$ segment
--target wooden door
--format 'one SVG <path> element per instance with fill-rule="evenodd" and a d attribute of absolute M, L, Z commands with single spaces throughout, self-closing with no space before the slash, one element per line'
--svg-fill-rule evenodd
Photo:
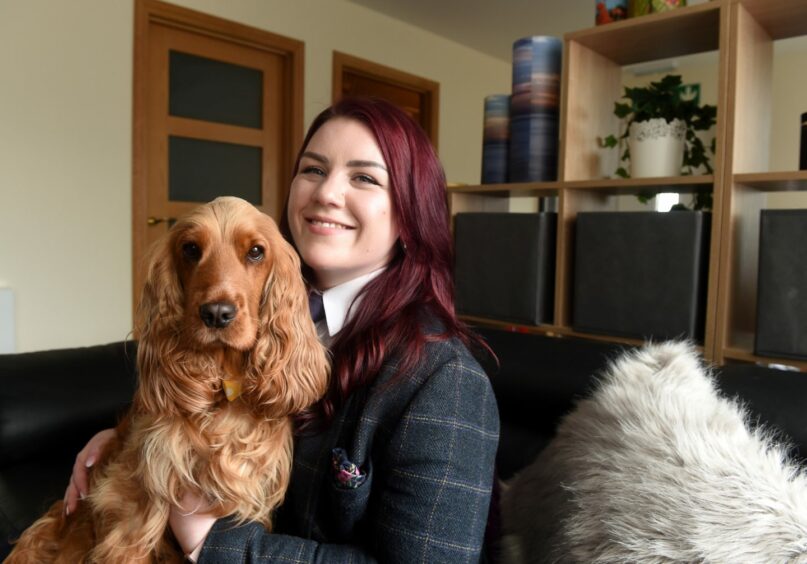
<path fill-rule="evenodd" d="M 334 52 L 333 61 L 333 101 L 343 96 L 364 96 L 382 98 L 400 107 L 422 126 L 429 136 L 435 149 L 438 145 L 439 101 L 439 83 L 395 69 L 338 52 Z"/>
<path fill-rule="evenodd" d="M 137 5 L 143 13 L 136 38 L 135 98 L 135 141 L 133 197 L 133 286 L 135 304 L 142 288 L 147 250 L 165 234 L 174 220 L 199 204 L 223 195 L 242 196 L 278 221 L 290 181 L 293 155 L 301 141 L 302 43 L 159 2 L 143 0 Z"/>

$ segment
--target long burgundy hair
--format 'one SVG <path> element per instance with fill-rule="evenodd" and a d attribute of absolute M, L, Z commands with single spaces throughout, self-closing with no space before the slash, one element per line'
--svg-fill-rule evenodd
<path fill-rule="evenodd" d="M 296 175 L 302 153 L 321 126 L 331 119 L 339 117 L 355 120 L 369 128 L 378 144 L 389 172 L 391 201 L 401 237 L 394 256 L 383 272 L 367 284 L 361 292 L 362 297 L 351 318 L 340 331 L 332 345 L 333 365 L 329 390 L 321 402 L 319 413 L 302 418 L 303 427 L 321 415 L 328 421 L 338 406 L 356 389 L 371 382 L 379 372 L 385 360 L 394 352 L 399 360 L 398 374 L 403 374 L 421 360 L 424 344 L 428 341 L 458 337 L 465 345 L 489 351 L 486 345 L 456 317 L 454 305 L 453 252 L 444 172 L 430 141 L 421 127 L 399 108 L 384 100 L 367 98 L 345 98 L 320 113 L 311 124 L 295 164 Z M 422 324 L 425 311 L 437 317 L 442 325 L 440 334 L 425 335 Z M 281 221 L 281 232 L 293 243 L 285 207 Z M 312 272 L 304 265 L 303 271 L 307 278 Z"/>

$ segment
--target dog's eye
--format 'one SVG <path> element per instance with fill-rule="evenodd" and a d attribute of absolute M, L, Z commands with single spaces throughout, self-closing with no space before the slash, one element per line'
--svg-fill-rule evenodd
<path fill-rule="evenodd" d="M 202 253 L 200 247 L 196 243 L 189 242 L 183 244 L 181 248 L 183 257 L 189 260 L 194 262 L 198 261 L 201 257 Z"/>
<path fill-rule="evenodd" d="M 264 248 L 259 245 L 253 245 L 249 250 L 247 254 L 248 259 L 253 262 L 258 262 L 262 260 L 264 256 Z"/>

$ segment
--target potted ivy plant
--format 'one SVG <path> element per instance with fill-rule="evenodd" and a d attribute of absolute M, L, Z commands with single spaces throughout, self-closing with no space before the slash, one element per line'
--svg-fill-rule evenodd
<path fill-rule="evenodd" d="M 620 136 L 611 135 L 599 140 L 602 147 L 613 148 L 624 146 L 619 162 L 628 162 L 629 168 L 619 165 L 615 174 L 621 177 L 676 176 L 680 174 L 692 174 L 701 167 L 708 173 L 713 172 L 707 149 L 697 133 L 709 130 L 716 122 L 716 107 L 711 105 L 701 105 L 695 100 L 682 98 L 681 93 L 682 80 L 680 75 L 668 75 L 658 81 L 642 87 L 626 87 L 623 97 L 627 102 L 615 101 L 614 114 L 625 122 L 625 126 Z M 711 193 L 700 193 L 695 195 L 694 208 L 701 209 L 711 206 Z M 655 194 L 643 194 L 639 199 L 649 199 Z M 711 152 L 715 152 L 713 140 Z"/>

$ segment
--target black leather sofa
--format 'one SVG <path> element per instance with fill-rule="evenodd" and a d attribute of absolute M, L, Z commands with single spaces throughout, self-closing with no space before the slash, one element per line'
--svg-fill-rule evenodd
<path fill-rule="evenodd" d="M 90 347 L 5 355 L 0 355 L 0 561 L 10 550 L 9 539 L 14 538 L 49 507 L 52 502 L 63 496 L 75 457 L 90 437 L 99 430 L 113 426 L 129 404 L 135 385 L 135 345 L 130 341 Z"/>
<path fill-rule="evenodd" d="M 135 347 L 130 341 L 92 347 L 0 356 L 0 560 L 10 549 L 7 539 L 14 537 L 63 494 L 76 453 L 96 431 L 114 425 L 129 403 L 135 383 Z M 497 465 L 500 478 L 507 479 L 533 459 L 553 436 L 557 422 L 593 384 L 596 375 L 623 347 L 602 342 L 574 339 L 560 339 L 489 329 L 479 330 L 499 358 L 500 366 L 486 365 L 500 406 L 501 434 Z M 739 395 L 748 403 L 755 418 L 784 432 L 794 441 L 794 455 L 807 454 L 807 413 L 803 408 L 807 393 L 807 375 L 749 365 L 730 365 L 719 370 L 720 387 L 729 395 Z"/>
<path fill-rule="evenodd" d="M 504 481 L 532 461 L 551 439 L 560 420 L 573 406 L 576 400 L 584 396 L 596 381 L 597 374 L 627 347 L 604 342 L 571 338 L 561 339 L 488 329 L 478 329 L 499 359 L 500 367 L 486 366 L 499 404 L 501 423 L 500 444 L 497 460 L 499 475 Z M 802 461 L 807 457 L 807 411 L 804 407 L 807 400 L 807 374 L 748 364 L 728 364 L 716 370 L 718 384 L 722 392 L 729 397 L 738 396 L 748 406 L 753 424 L 762 424 L 780 433 L 792 445 L 791 454 Z"/>

